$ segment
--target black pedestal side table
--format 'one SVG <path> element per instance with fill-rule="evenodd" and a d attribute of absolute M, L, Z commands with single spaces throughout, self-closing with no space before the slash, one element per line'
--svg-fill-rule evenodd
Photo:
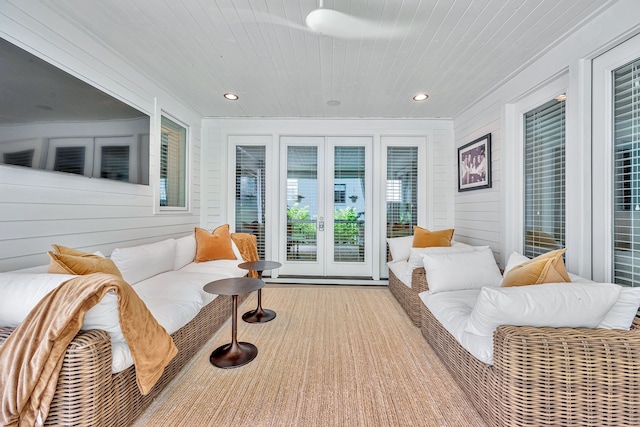
<path fill-rule="evenodd" d="M 257 309 L 244 313 L 242 317 L 245 322 L 254 323 L 264 323 L 272 320 L 276 317 L 276 313 L 272 310 L 264 309 L 262 307 L 262 289 L 258 289 L 258 304 Z M 262 274 L 264 270 L 270 270 L 278 268 L 282 266 L 281 263 L 274 261 L 255 261 L 251 262 L 246 262 L 238 265 L 239 268 L 250 270 L 254 270 L 257 272 L 259 279 L 262 279 Z"/>
<path fill-rule="evenodd" d="M 237 341 L 237 321 L 238 295 L 251 292 L 260 289 L 264 286 L 264 282 L 260 279 L 244 277 L 223 279 L 211 282 L 205 285 L 203 289 L 209 293 L 221 295 L 231 295 L 233 307 L 232 320 L 232 341 L 228 344 L 222 345 L 212 352 L 210 356 L 210 362 L 215 366 L 222 368 L 233 368 L 245 365 L 254 359 L 258 355 L 258 350 L 256 346 L 250 343 Z"/>

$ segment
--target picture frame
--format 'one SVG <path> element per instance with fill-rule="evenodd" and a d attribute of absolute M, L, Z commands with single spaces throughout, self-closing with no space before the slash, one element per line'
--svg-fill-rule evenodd
<path fill-rule="evenodd" d="M 491 188 L 492 184 L 491 177 L 491 134 L 489 133 L 458 148 L 458 192 L 468 191 L 486 188 Z"/>

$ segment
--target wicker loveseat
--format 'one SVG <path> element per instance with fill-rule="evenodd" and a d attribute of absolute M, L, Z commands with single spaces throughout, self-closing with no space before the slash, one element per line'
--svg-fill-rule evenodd
<path fill-rule="evenodd" d="M 160 378 L 148 394 L 142 396 L 137 385 L 134 365 L 117 371 L 113 350 L 120 344 L 114 344 L 110 332 L 98 329 L 83 330 L 78 333 L 67 348 L 53 399 L 44 425 L 59 426 L 128 426 L 139 416 L 158 394 L 232 314 L 232 296 L 210 296 L 187 323 L 181 323 L 168 330 L 179 352 L 171 361 Z M 131 248 L 124 248 L 127 252 L 126 261 L 118 265 L 126 279 L 148 304 L 138 287 L 151 291 L 151 295 L 156 295 L 168 285 L 179 292 L 189 293 L 189 287 L 199 289 L 210 281 L 227 277 L 239 277 L 248 273 L 236 266 L 243 261 L 238 248 L 233 244 L 238 260 L 223 260 L 194 263 L 195 239 L 192 235 L 176 240 L 172 254 L 176 258 L 163 258 L 164 249 L 172 239 L 154 244 Z M 166 264 L 166 271 L 138 282 L 127 279 L 123 267 L 135 275 L 145 268 L 140 261 L 146 256 L 155 260 L 146 264 Z M 0 273 L 0 280 L 6 285 L 19 276 L 36 278 L 50 275 L 30 272 Z M 9 336 L 15 327 L 0 326 L 0 346 Z M 238 297 L 238 303 L 244 301 L 249 295 L 245 294 Z M 183 305 L 176 307 L 175 312 L 184 313 Z M 167 307 L 169 317 L 171 317 L 171 302 Z M 255 246 L 255 237 L 249 237 Z M 9 290 L 8 295 L 15 295 Z M 166 310 L 162 315 L 167 316 Z"/>
<path fill-rule="evenodd" d="M 388 285 L 389 289 L 407 314 L 415 326 L 420 327 L 421 323 L 421 302 L 419 297 L 419 293 L 428 290 L 428 286 L 427 282 L 425 269 L 422 267 L 412 269 L 411 276 L 411 286 L 408 286 L 397 277 L 392 270 L 389 270 L 389 280 Z"/>
<path fill-rule="evenodd" d="M 171 335 L 173 340 L 179 351 L 177 355 L 165 369 L 160 379 L 149 393 L 143 396 L 139 391 L 136 383 L 135 368 L 132 366 L 121 372 L 112 375 L 111 346 L 110 336 L 104 331 L 100 330 L 81 331 L 73 340 L 66 351 L 57 387 L 45 425 L 56 426 L 90 426 L 94 427 L 127 426 L 132 423 L 191 358 L 213 335 L 231 315 L 231 296 L 218 296 L 215 300 L 205 306 L 193 320 Z M 15 328 L 0 327 L 0 346 Z M 248 295 L 240 295 L 239 302 L 244 301 Z"/>
<path fill-rule="evenodd" d="M 636 318 L 630 331 L 577 328 L 553 328 L 500 326 L 494 334 L 494 365 L 489 365 L 481 362 L 463 348 L 453 336 L 438 322 L 429 309 L 421 305 L 421 332 L 488 425 L 509 427 L 526 426 L 640 426 L 640 321 Z"/>
<path fill-rule="evenodd" d="M 508 281 L 512 258 L 526 258 L 514 253 L 505 269 L 505 278 L 490 286 L 443 289 L 444 277 L 433 274 L 435 262 L 425 263 L 430 289 L 419 294 L 420 306 L 421 332 L 488 425 L 510 427 L 527 426 L 640 426 L 640 319 L 635 317 L 640 301 L 638 289 L 595 283 L 571 274 L 571 283 L 554 283 L 509 287 L 499 286 Z M 469 262 L 459 262 L 447 280 L 454 281 L 463 275 L 472 281 L 479 276 L 487 276 L 476 268 L 464 271 Z M 471 253 L 455 256 L 470 259 L 479 255 Z"/>

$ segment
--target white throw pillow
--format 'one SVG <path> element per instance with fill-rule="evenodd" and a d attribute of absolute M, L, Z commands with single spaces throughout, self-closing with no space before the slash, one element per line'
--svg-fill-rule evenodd
<path fill-rule="evenodd" d="M 492 252 L 488 246 L 481 249 L 468 252 L 426 254 L 422 255 L 427 280 L 431 293 L 478 288 L 489 286 L 500 286 L 502 277 Z"/>
<path fill-rule="evenodd" d="M 519 253 L 515 252 L 513 252 L 510 256 L 504 269 L 503 276 L 506 277 L 506 274 L 512 269 L 516 266 L 528 261 L 531 259 Z"/>
<path fill-rule="evenodd" d="M 192 234 L 176 239 L 176 250 L 174 263 L 173 270 L 178 270 L 190 263 L 194 262 L 195 255 L 196 251 L 196 241 L 195 236 L 192 232 Z"/>
<path fill-rule="evenodd" d="M 451 247 L 440 247 L 410 248 L 410 253 L 408 262 L 412 270 L 416 268 L 420 268 L 424 266 L 422 255 L 427 254 L 437 254 L 446 253 L 451 254 L 455 253 L 472 252 L 475 250 L 481 250 L 484 248 L 488 248 L 488 246 L 476 247 L 462 243 L 456 242 L 452 242 Z"/>
<path fill-rule="evenodd" d="M 390 238 L 386 239 L 392 259 L 393 261 L 406 260 L 409 258 L 409 253 L 413 243 L 413 235 L 400 237 Z"/>
<path fill-rule="evenodd" d="M 174 239 L 169 239 L 159 242 L 127 248 L 118 248 L 113 251 L 111 255 L 111 259 L 116 265 L 120 271 L 125 281 L 132 285 L 145 279 L 173 269 L 174 267 L 176 248 L 176 243 Z"/>
<path fill-rule="evenodd" d="M 496 328 L 503 325 L 546 327 L 580 327 L 595 328 L 601 323 L 620 295 L 621 287 L 613 284 L 587 283 L 554 283 L 518 287 L 496 288 L 486 287 L 482 289 L 467 322 L 466 331 L 480 336 L 492 336 Z"/>
<path fill-rule="evenodd" d="M 51 291 L 64 282 L 78 276 L 62 274 L 15 274 L 5 273 L 0 275 L 0 319 L 0 325 L 4 326 L 15 327 L 19 325 L 33 308 Z M 82 330 L 99 329 L 109 332 L 112 342 L 123 342 L 124 338 L 119 325 L 117 298 L 114 292 L 108 291 L 100 302 L 86 312 Z"/>
<path fill-rule="evenodd" d="M 598 326 L 598 328 L 613 329 L 618 329 L 629 330 L 640 305 L 640 288 L 636 287 L 622 287 L 618 300 L 615 303 Z"/>

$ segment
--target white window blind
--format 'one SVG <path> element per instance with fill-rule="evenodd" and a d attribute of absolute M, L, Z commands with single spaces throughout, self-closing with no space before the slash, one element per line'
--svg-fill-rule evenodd
<path fill-rule="evenodd" d="M 105 178 L 127 182 L 129 182 L 129 168 L 130 146 L 103 146 L 101 149 L 101 162 L 100 173 L 101 178 Z"/>
<path fill-rule="evenodd" d="M 614 196 L 613 223 L 613 281 L 621 285 L 640 286 L 640 126 L 640 59 L 612 71 L 613 95 L 613 191 Z"/>
<path fill-rule="evenodd" d="M 259 259 L 265 259 L 265 203 L 266 175 L 265 170 L 266 146 L 246 145 L 244 146 L 236 146 L 236 189 L 235 196 L 236 208 L 235 231 L 256 235 Z"/>
<path fill-rule="evenodd" d="M 186 128 L 163 116 L 161 120 L 161 142 L 160 165 L 160 206 L 167 207 L 171 207 L 186 208 Z"/>
<path fill-rule="evenodd" d="M 334 150 L 334 262 L 364 262 L 365 224 L 365 146 L 336 146 Z"/>
<path fill-rule="evenodd" d="M 72 147 L 56 147 L 55 156 L 55 160 L 53 170 L 56 171 L 76 174 L 83 175 L 85 172 L 85 147 L 80 146 L 76 147 L 70 146 Z"/>
<path fill-rule="evenodd" d="M 524 180 L 525 184 L 524 195 L 524 255 L 531 257 L 565 246 L 565 102 L 554 99 L 524 114 Z"/>
<path fill-rule="evenodd" d="M 418 171 L 417 165 L 418 159 L 418 147 L 411 147 L 389 146 L 387 151 L 386 204 L 387 228 L 387 237 L 399 237 L 413 234 L 413 226 L 417 224 L 417 211 Z"/>

